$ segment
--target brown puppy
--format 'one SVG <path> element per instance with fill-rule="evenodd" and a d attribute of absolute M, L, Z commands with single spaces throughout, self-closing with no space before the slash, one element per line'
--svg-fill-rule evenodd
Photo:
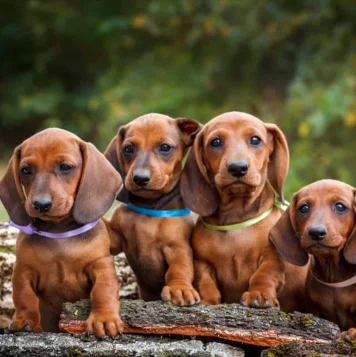
<path fill-rule="evenodd" d="M 300 303 L 303 299 L 302 287 L 304 286 L 306 271 L 289 265 L 285 269 L 285 264 L 268 241 L 269 230 L 280 217 L 280 210 L 274 206 L 275 199 L 274 188 L 283 203 L 283 185 L 289 168 L 289 156 L 287 144 L 284 136 L 275 124 L 266 124 L 249 114 L 237 112 L 231 112 L 220 115 L 206 124 L 195 140 L 194 149 L 190 154 L 181 181 L 183 198 L 189 207 L 203 217 L 199 219 L 194 230 L 192 241 L 195 267 L 196 285 L 203 303 L 214 304 L 240 302 L 245 306 L 258 307 L 269 307 L 278 306 L 277 293 L 283 310 L 290 311 L 304 308 Z M 245 227 L 227 227 L 226 232 L 206 225 L 220 226 L 235 225 L 256 218 L 260 221 Z M 286 278 L 293 277 L 281 291 L 286 273 Z"/>
<path fill-rule="evenodd" d="M 306 285 L 309 311 L 338 324 L 342 330 L 349 330 L 342 334 L 342 338 L 354 341 L 356 334 L 356 315 L 356 280 L 346 281 L 356 275 L 356 234 L 355 215 L 356 203 L 355 199 L 356 189 L 340 181 L 330 180 L 322 180 L 306 186 L 294 195 L 291 205 L 271 231 L 270 236 L 278 251 L 284 258 L 293 264 L 301 266 L 307 264 L 309 259 L 308 254 L 313 255 L 313 263 L 310 267 Z"/>
<path fill-rule="evenodd" d="M 118 199 L 123 202 L 134 204 L 142 208 L 157 210 L 174 210 L 186 208 L 179 191 L 179 184 L 182 168 L 182 161 L 188 149 L 201 127 L 199 123 L 190 119 L 173 119 L 167 116 L 158 114 L 149 114 L 140 117 L 119 129 L 118 135 L 114 138 L 104 154 L 125 179 L 125 187 Z M 169 300 L 176 304 L 183 305 L 190 305 L 199 302 L 199 296 L 192 286 L 193 274 L 193 266 L 192 251 L 190 245 L 191 234 L 194 224 L 194 217 L 192 213 L 184 216 L 168 218 L 155 217 L 135 212 L 126 205 L 121 205 L 114 212 L 110 223 L 117 236 L 112 245 L 112 255 L 124 251 L 137 278 L 141 298 L 147 301 L 160 299 Z"/>
<path fill-rule="evenodd" d="M 0 184 L 0 197 L 12 220 L 16 225 L 25 226 L 30 224 L 39 230 L 55 235 L 79 228 L 102 217 L 114 200 L 122 185 L 121 177 L 104 157 L 92 144 L 83 142 L 75 135 L 60 129 L 47 129 L 29 138 L 16 148 L 5 175 Z M 119 318 L 118 287 L 113 259 L 110 254 L 110 243 L 109 228 L 104 220 L 100 220 L 92 229 L 84 233 L 63 239 L 53 239 L 37 234 L 30 235 L 20 232 L 18 236 L 16 248 L 16 260 L 13 276 L 13 297 L 15 308 L 12 329 L 36 332 L 45 331 L 58 331 L 58 322 L 63 303 L 91 297 L 92 303 L 92 310 L 87 322 L 87 330 L 98 336 L 106 335 L 115 336 L 122 330 L 122 324 Z"/>

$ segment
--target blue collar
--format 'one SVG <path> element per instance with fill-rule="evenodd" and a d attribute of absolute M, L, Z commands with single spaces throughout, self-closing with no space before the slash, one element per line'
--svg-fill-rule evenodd
<path fill-rule="evenodd" d="M 170 210 L 161 210 L 145 208 L 137 206 L 133 204 L 130 203 L 125 206 L 135 212 L 149 216 L 165 218 L 174 217 L 180 217 L 189 215 L 191 212 L 191 210 L 187 208 L 182 209 Z"/>

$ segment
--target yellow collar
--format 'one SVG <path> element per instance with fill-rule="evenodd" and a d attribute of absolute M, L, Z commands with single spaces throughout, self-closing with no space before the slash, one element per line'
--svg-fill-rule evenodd
<path fill-rule="evenodd" d="M 267 217 L 272 211 L 274 207 L 276 207 L 281 211 L 283 212 L 288 208 L 289 204 L 288 202 L 282 203 L 278 194 L 273 188 L 271 185 L 270 185 L 274 193 L 275 199 L 274 204 L 267 210 L 260 215 L 256 217 L 250 219 L 246 221 L 230 225 L 213 225 L 206 223 L 202 218 L 202 221 L 205 227 L 211 230 L 218 231 L 229 231 L 236 230 L 248 227 L 253 225 L 261 221 Z M 270 184 L 269 181 L 268 184 Z"/>

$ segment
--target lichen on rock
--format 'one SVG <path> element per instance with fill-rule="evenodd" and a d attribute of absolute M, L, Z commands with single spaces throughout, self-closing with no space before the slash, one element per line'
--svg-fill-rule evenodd
<path fill-rule="evenodd" d="M 214 342 L 205 342 L 197 340 L 185 339 L 178 339 L 156 336 L 125 335 L 115 338 L 105 337 L 100 341 L 94 337 L 73 336 L 66 334 L 52 334 L 48 333 L 34 334 L 24 334 L 6 335 L 0 336 L 0 356 L 17 357 L 48 357 L 52 356 L 61 357 L 109 357 L 113 356 L 132 357 L 145 357 L 149 356 L 156 357 L 244 357 L 243 351 L 236 347 Z"/>

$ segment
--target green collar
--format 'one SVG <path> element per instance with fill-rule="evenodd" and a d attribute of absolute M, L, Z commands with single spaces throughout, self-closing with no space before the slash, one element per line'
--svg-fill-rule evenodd
<path fill-rule="evenodd" d="M 276 207 L 281 211 L 283 212 L 288 208 L 289 204 L 286 200 L 285 203 L 281 203 L 278 193 L 274 190 L 272 186 L 271 187 L 275 195 L 275 199 L 274 203 L 269 209 L 258 216 L 243 222 L 238 223 L 230 225 L 224 225 L 220 226 L 218 225 L 213 225 L 206 223 L 202 218 L 202 221 L 205 227 L 211 230 L 218 231 L 231 231 L 240 229 L 248 227 L 253 225 L 261 221 L 267 217 L 272 211 L 274 207 Z"/>

